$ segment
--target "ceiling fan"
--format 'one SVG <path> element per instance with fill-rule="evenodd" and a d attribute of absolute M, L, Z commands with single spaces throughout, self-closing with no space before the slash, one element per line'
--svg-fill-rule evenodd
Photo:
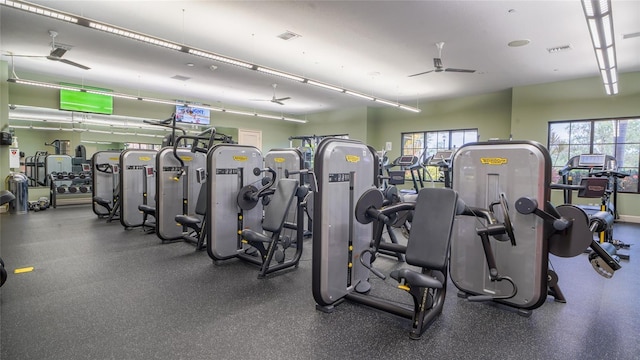
<path fill-rule="evenodd" d="M 469 73 L 473 73 L 477 70 L 464 69 L 452 68 L 444 68 L 442 60 L 442 50 L 445 42 L 439 42 L 435 44 L 438 49 L 438 57 L 433 59 L 434 65 L 434 69 L 429 70 L 427 71 L 409 75 L 409 77 L 413 77 L 433 72 L 450 72 Z"/>
<path fill-rule="evenodd" d="M 267 101 L 281 105 L 285 105 L 283 101 L 291 99 L 291 97 L 287 97 L 279 98 L 276 97 L 276 89 L 277 85 L 275 82 L 273 85 L 272 83 L 273 91 L 273 95 L 271 99 L 250 99 L 253 101 Z"/>
<path fill-rule="evenodd" d="M 55 39 L 58 34 L 56 31 L 50 30 L 48 32 L 51 39 L 51 50 L 49 54 L 45 56 L 37 55 L 19 55 L 11 54 L 11 56 L 20 57 L 36 57 L 45 58 L 49 60 L 56 61 L 70 65 L 80 68 L 84 70 L 89 70 L 90 68 L 86 66 L 67 59 L 62 58 L 65 53 L 71 49 L 71 46 L 67 45 L 60 44 L 56 44 Z"/>

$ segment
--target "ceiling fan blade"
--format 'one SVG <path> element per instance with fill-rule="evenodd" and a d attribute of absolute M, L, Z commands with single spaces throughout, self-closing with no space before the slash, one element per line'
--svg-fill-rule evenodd
<path fill-rule="evenodd" d="M 67 52 L 67 49 L 61 48 L 62 47 L 58 47 L 56 48 L 55 48 L 50 52 L 50 56 L 60 58 Z"/>
<path fill-rule="evenodd" d="M 282 98 L 278 98 L 272 99 L 275 101 L 279 102 L 291 99 L 291 97 L 284 97 Z"/>
<path fill-rule="evenodd" d="M 61 62 L 70 65 L 80 68 L 84 70 L 88 70 L 91 68 L 86 66 L 66 59 L 59 59 L 57 60 Z"/>
<path fill-rule="evenodd" d="M 413 77 L 429 73 L 433 72 L 434 71 L 433 69 L 428 71 L 427 71 L 414 74 L 407 76 L 409 77 Z"/>
<path fill-rule="evenodd" d="M 280 99 L 275 99 L 271 100 L 271 102 L 281 105 L 286 105 L 282 102 L 278 100 Z"/>
<path fill-rule="evenodd" d="M 452 68 L 447 68 L 443 71 L 448 72 L 452 72 L 469 73 L 473 73 L 477 70 L 462 69 Z"/>

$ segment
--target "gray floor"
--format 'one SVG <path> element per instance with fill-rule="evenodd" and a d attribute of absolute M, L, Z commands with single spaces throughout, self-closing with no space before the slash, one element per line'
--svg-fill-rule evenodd
<path fill-rule="evenodd" d="M 89 205 L 60 207 L 26 215 L 1 215 L 0 252 L 10 272 L 17 267 L 35 266 L 33 273 L 11 274 L 1 290 L 1 315 L 0 319 L 1 359 L 425 359 L 640 359 L 640 309 L 637 298 L 640 292 L 640 244 L 631 249 L 631 260 L 611 279 L 604 279 L 593 271 L 585 255 L 569 259 L 552 259 L 568 304 L 555 303 L 551 298 L 528 318 L 487 304 L 470 303 L 456 297 L 456 288 L 450 284 L 443 314 L 430 327 L 420 341 L 409 340 L 407 320 L 349 303 L 341 304 L 332 315 L 316 311 L 311 291 L 311 243 L 308 239 L 300 268 L 259 281 L 255 266 L 236 261 L 214 265 L 205 252 L 195 252 L 192 246 L 183 243 L 163 244 L 153 235 L 144 235 L 140 229 L 126 230 L 116 221 L 110 224 L 96 218 Z M 374 292 L 410 301 L 409 296 L 394 288 L 394 280 L 374 280 Z M 615 232 L 617 238 L 633 243 L 640 233 L 639 225 L 617 224 Z"/>

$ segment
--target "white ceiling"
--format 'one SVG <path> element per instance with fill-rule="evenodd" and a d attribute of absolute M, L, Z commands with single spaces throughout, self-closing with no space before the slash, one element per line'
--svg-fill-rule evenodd
<path fill-rule="evenodd" d="M 431 100 L 491 92 L 519 86 L 598 76 L 597 65 L 580 1 L 179 1 L 40 1 L 33 3 L 228 56 L 414 106 L 423 107 Z M 13 58 L 17 77 L 29 78 L 32 74 L 47 80 L 80 83 L 148 96 L 199 101 L 218 106 L 237 107 L 301 116 L 326 110 L 376 105 L 370 101 L 166 49 L 6 7 L 0 7 L 0 45 L 3 60 L 12 61 L 6 54 L 48 55 L 50 47 L 49 29 L 59 32 L 56 42 L 73 45 L 64 58 L 92 67 L 87 71 L 42 58 Z M 640 0 L 614 0 L 612 5 L 619 72 L 640 71 L 640 36 L 623 39 L 623 35 L 640 33 Z M 408 75 L 431 69 L 437 53 L 435 42 L 445 42 L 442 58 L 445 67 L 476 69 L 474 74 L 442 72 L 413 77 Z M 277 83 L 277 97 L 291 96 L 284 106 L 254 99 L 271 99 L 273 83 Z M 276 36 L 287 30 L 302 36 L 286 42 Z M 508 47 L 507 42 L 527 38 L 531 43 L 523 47 Z M 551 54 L 546 49 L 569 44 L 572 50 Z M 176 75 L 190 77 L 185 81 L 170 79 Z"/>

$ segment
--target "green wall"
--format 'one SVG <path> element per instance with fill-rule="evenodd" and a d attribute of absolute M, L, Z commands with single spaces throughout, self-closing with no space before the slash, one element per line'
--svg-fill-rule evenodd
<path fill-rule="evenodd" d="M 327 135 L 348 134 L 351 139 L 356 139 L 368 143 L 367 132 L 368 123 L 367 118 L 367 108 L 363 106 L 358 108 L 353 108 L 337 111 L 327 111 L 306 116 L 307 124 L 297 124 L 295 135 L 299 136 L 308 135 Z"/>
<path fill-rule="evenodd" d="M 371 130 L 368 136 L 368 143 L 378 149 L 382 149 L 386 142 L 392 142 L 392 149 L 389 153 L 389 158 L 394 158 L 400 155 L 401 149 L 401 132 L 410 132 L 478 128 L 480 140 L 487 140 L 491 138 L 508 139 L 510 134 L 511 110 L 511 90 L 448 100 L 426 102 L 421 105 L 422 113 L 413 113 L 393 108 L 370 108 L 368 114 L 368 125 Z"/>

